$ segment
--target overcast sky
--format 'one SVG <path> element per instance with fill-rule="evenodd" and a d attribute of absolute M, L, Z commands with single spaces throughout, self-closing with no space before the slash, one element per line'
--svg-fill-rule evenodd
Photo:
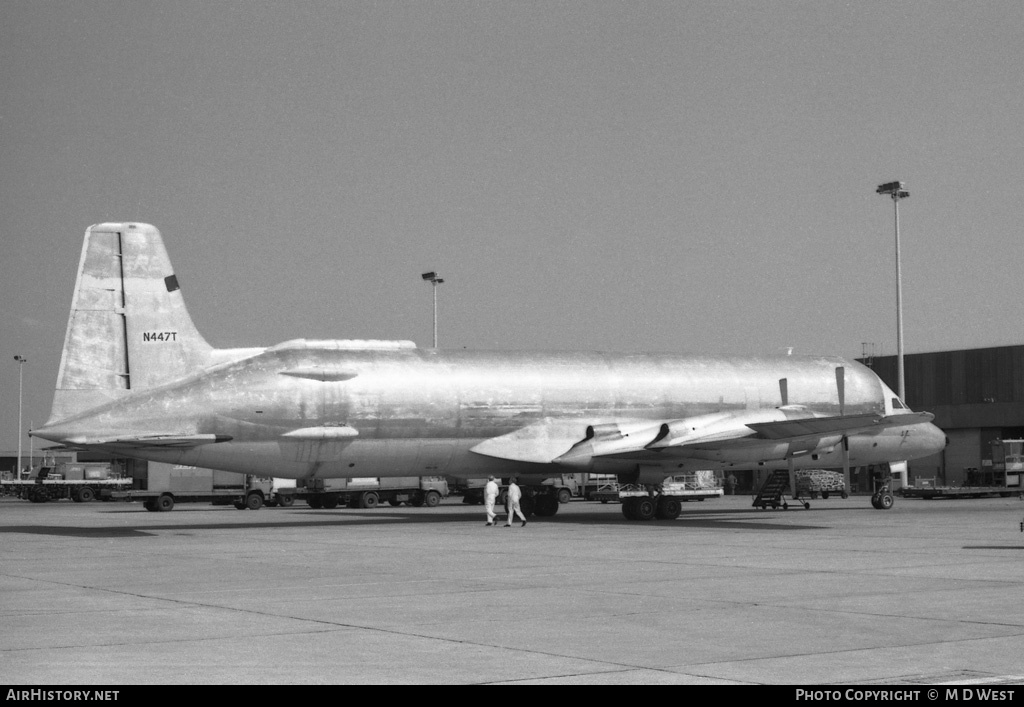
<path fill-rule="evenodd" d="M 893 204 L 873 191 L 878 183 L 901 178 L 913 196 L 900 204 L 906 352 L 1023 344 L 1024 299 L 1019 293 L 1024 205 L 1024 2 L 766 2 L 456 2 L 74 1 L 4 0 L 0 5 L 0 295 L 0 450 L 17 448 L 18 354 L 26 356 L 24 425 L 44 423 L 49 412 L 84 229 L 100 221 L 141 220 L 161 229 L 191 314 L 213 346 L 271 345 L 292 338 L 389 338 L 431 344 L 431 292 L 419 274 L 434 269 L 446 280 L 438 289 L 441 347 L 761 354 L 786 351 L 861 356 L 864 341 L 880 356 L 896 351 Z"/>

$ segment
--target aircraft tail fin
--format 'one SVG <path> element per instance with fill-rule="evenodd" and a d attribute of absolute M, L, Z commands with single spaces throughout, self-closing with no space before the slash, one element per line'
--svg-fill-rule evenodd
<path fill-rule="evenodd" d="M 136 390 L 150 388 L 181 378 L 208 365 L 212 349 L 196 329 L 188 313 L 158 229 L 143 223 L 105 223 L 92 226 L 86 230 L 49 424 L 65 419 Z"/>

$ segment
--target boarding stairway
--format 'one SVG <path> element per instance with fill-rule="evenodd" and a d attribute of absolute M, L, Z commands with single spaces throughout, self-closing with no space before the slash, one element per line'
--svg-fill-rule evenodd
<path fill-rule="evenodd" d="M 776 509 L 781 505 L 784 510 L 788 510 L 789 506 L 783 495 L 790 490 L 789 470 L 775 470 L 764 482 L 753 502 L 752 506 L 764 509 L 770 507 Z M 805 509 L 809 509 L 809 503 L 794 496 L 794 501 L 801 504 Z"/>

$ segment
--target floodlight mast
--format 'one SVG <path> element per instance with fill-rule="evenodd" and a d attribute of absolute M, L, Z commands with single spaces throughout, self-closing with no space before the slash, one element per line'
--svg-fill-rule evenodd
<path fill-rule="evenodd" d="M 14 359 L 19 365 L 19 405 L 18 409 L 19 413 L 18 430 L 18 456 L 16 474 L 16 480 L 20 480 L 22 471 L 22 412 L 23 390 L 23 365 L 27 362 L 27 358 L 21 355 L 15 355 Z"/>
<path fill-rule="evenodd" d="M 445 281 L 438 276 L 436 272 L 432 271 L 421 274 L 423 280 L 428 281 L 432 284 L 433 298 L 433 348 L 437 350 L 438 344 L 437 308 L 437 286 Z"/>
<path fill-rule="evenodd" d="M 900 180 L 878 185 L 875 193 L 889 195 L 894 202 L 895 222 L 896 289 L 897 327 L 897 363 L 898 395 L 901 402 L 905 403 L 904 355 L 903 344 L 902 297 L 902 283 L 900 241 L 899 214 L 898 206 L 901 199 L 910 197 L 909 192 L 904 189 L 905 183 Z"/>

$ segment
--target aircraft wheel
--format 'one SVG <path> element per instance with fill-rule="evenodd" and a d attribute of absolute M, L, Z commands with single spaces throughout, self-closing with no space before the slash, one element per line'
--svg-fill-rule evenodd
<path fill-rule="evenodd" d="M 545 494 L 536 497 L 535 502 L 535 515 L 542 517 L 551 517 L 557 514 L 559 506 L 557 496 Z"/>
<path fill-rule="evenodd" d="M 629 520 L 637 520 L 635 513 L 636 498 L 629 497 L 622 500 L 622 512 L 625 518 Z"/>
<path fill-rule="evenodd" d="M 642 497 L 636 500 L 635 512 L 637 520 L 646 521 L 651 520 L 655 517 L 656 511 L 656 504 L 654 500 L 648 497 Z"/>
<path fill-rule="evenodd" d="M 879 500 L 879 504 L 878 508 L 882 510 L 887 510 L 891 508 L 894 504 L 894 497 L 889 493 L 885 493 L 880 496 Z"/>
<path fill-rule="evenodd" d="M 432 508 L 437 507 L 441 501 L 441 497 L 439 492 L 430 489 L 423 497 L 423 505 Z"/>
<path fill-rule="evenodd" d="M 681 504 L 678 499 L 670 496 L 663 496 L 658 499 L 656 513 L 657 519 L 672 520 L 678 518 L 681 512 Z"/>

